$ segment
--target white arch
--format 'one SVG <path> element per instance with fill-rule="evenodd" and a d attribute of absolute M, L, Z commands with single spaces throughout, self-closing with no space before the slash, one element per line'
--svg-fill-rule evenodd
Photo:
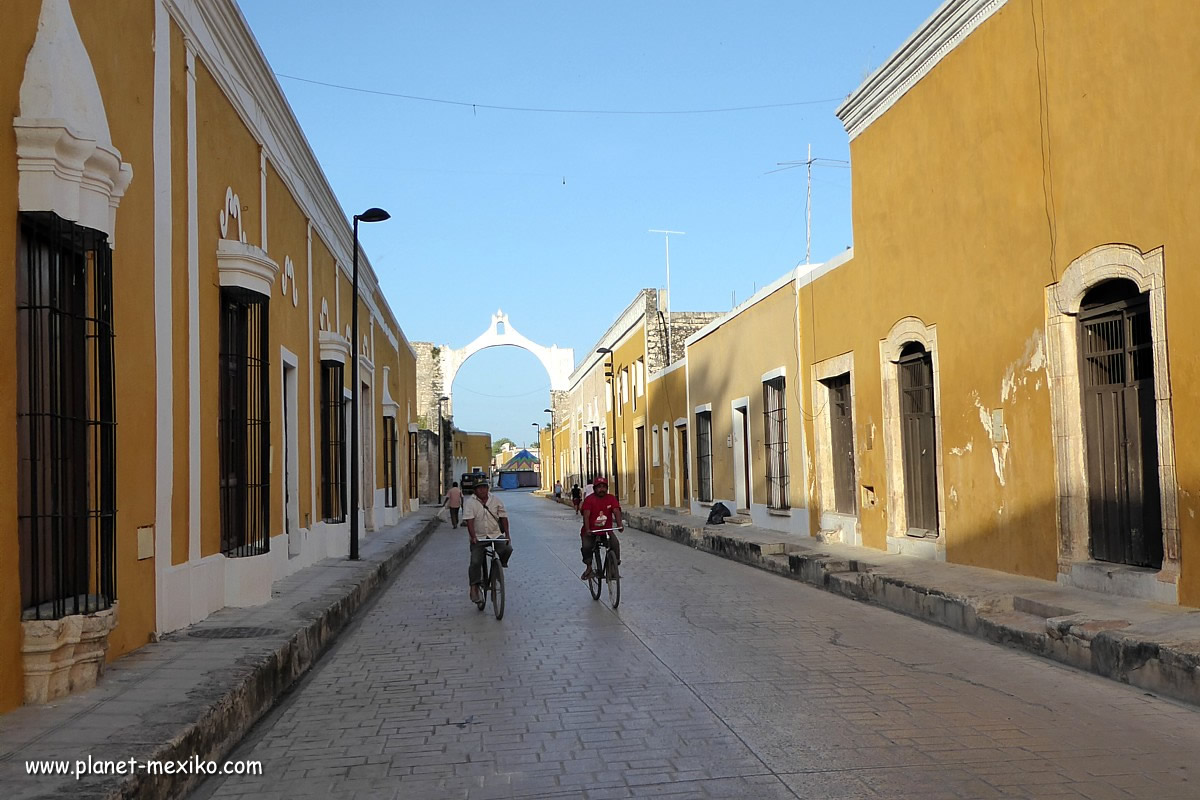
<path fill-rule="evenodd" d="M 574 367 L 573 348 L 559 348 L 555 345 L 545 347 L 532 342 L 514 329 L 509 322 L 508 317 L 501 309 L 491 316 L 489 328 L 469 344 L 460 349 L 442 348 L 439 359 L 443 378 L 443 391 L 450 399 L 453 406 L 452 387 L 456 374 L 466 360 L 479 351 L 490 347 L 503 346 L 513 346 L 526 350 L 538 358 L 550 377 L 551 391 L 565 391 L 568 387 L 569 377 Z"/>

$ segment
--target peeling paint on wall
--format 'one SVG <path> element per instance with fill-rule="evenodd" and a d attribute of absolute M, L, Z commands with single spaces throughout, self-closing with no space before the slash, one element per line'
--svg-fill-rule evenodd
<path fill-rule="evenodd" d="M 1030 374 L 1044 371 L 1047 365 L 1044 344 L 1043 332 L 1037 329 L 1027 341 L 1022 356 L 1008 366 L 1001 384 L 1001 403 L 1008 403 L 1010 399 L 1015 403 L 1019 372 Z M 1020 377 L 1020 385 L 1027 385 L 1028 377 Z M 1040 377 L 1036 386 L 1040 389 Z"/>
<path fill-rule="evenodd" d="M 972 392 L 971 396 L 974 404 L 978 410 L 980 421 L 987 438 L 991 443 L 994 470 L 1002 488 L 1006 483 L 1005 475 L 1007 455 L 1010 449 L 1007 424 L 1003 424 L 999 438 L 996 436 L 993 427 L 992 409 L 985 406 L 980 399 L 978 392 Z"/>
<path fill-rule="evenodd" d="M 957 456 L 962 456 L 973 451 L 973 439 L 968 441 L 964 447 L 955 447 L 950 450 L 951 454 Z"/>

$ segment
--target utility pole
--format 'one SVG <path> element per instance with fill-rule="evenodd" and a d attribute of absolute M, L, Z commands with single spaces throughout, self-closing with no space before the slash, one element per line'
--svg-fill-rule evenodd
<path fill-rule="evenodd" d="M 657 229 L 652 229 L 648 232 L 664 234 L 665 243 L 666 265 L 666 318 L 667 338 L 666 349 L 667 357 L 665 366 L 671 365 L 671 321 L 670 304 L 671 300 L 670 277 L 669 250 L 669 236 L 673 234 L 676 235 L 687 235 L 683 232 Z"/>

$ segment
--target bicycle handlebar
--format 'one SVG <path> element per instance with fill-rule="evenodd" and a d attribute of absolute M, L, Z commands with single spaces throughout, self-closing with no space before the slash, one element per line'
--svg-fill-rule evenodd
<path fill-rule="evenodd" d="M 604 529 L 598 529 L 590 532 L 592 535 L 619 531 L 623 531 L 623 528 L 606 528 Z"/>

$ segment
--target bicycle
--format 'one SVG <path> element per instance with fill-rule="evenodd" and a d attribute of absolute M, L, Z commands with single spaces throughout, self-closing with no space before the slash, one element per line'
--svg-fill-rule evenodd
<path fill-rule="evenodd" d="M 476 539 L 478 543 L 486 546 L 483 568 L 483 578 L 482 582 L 483 592 L 482 599 L 475 603 L 481 612 L 486 607 L 488 595 L 490 594 L 494 613 L 497 620 L 502 619 L 505 608 L 505 593 L 504 568 L 495 548 L 496 543 L 508 541 L 504 537 Z"/>
<path fill-rule="evenodd" d="M 615 532 L 617 528 L 599 529 L 591 533 L 595 536 L 596 547 L 593 552 L 592 576 L 588 578 L 588 584 L 593 600 L 599 601 L 605 583 L 607 585 L 610 605 L 614 610 L 619 606 L 621 593 L 620 586 L 620 578 L 617 560 L 610 548 L 607 534 Z M 601 555 L 601 547 L 606 551 L 606 555 Z"/>

